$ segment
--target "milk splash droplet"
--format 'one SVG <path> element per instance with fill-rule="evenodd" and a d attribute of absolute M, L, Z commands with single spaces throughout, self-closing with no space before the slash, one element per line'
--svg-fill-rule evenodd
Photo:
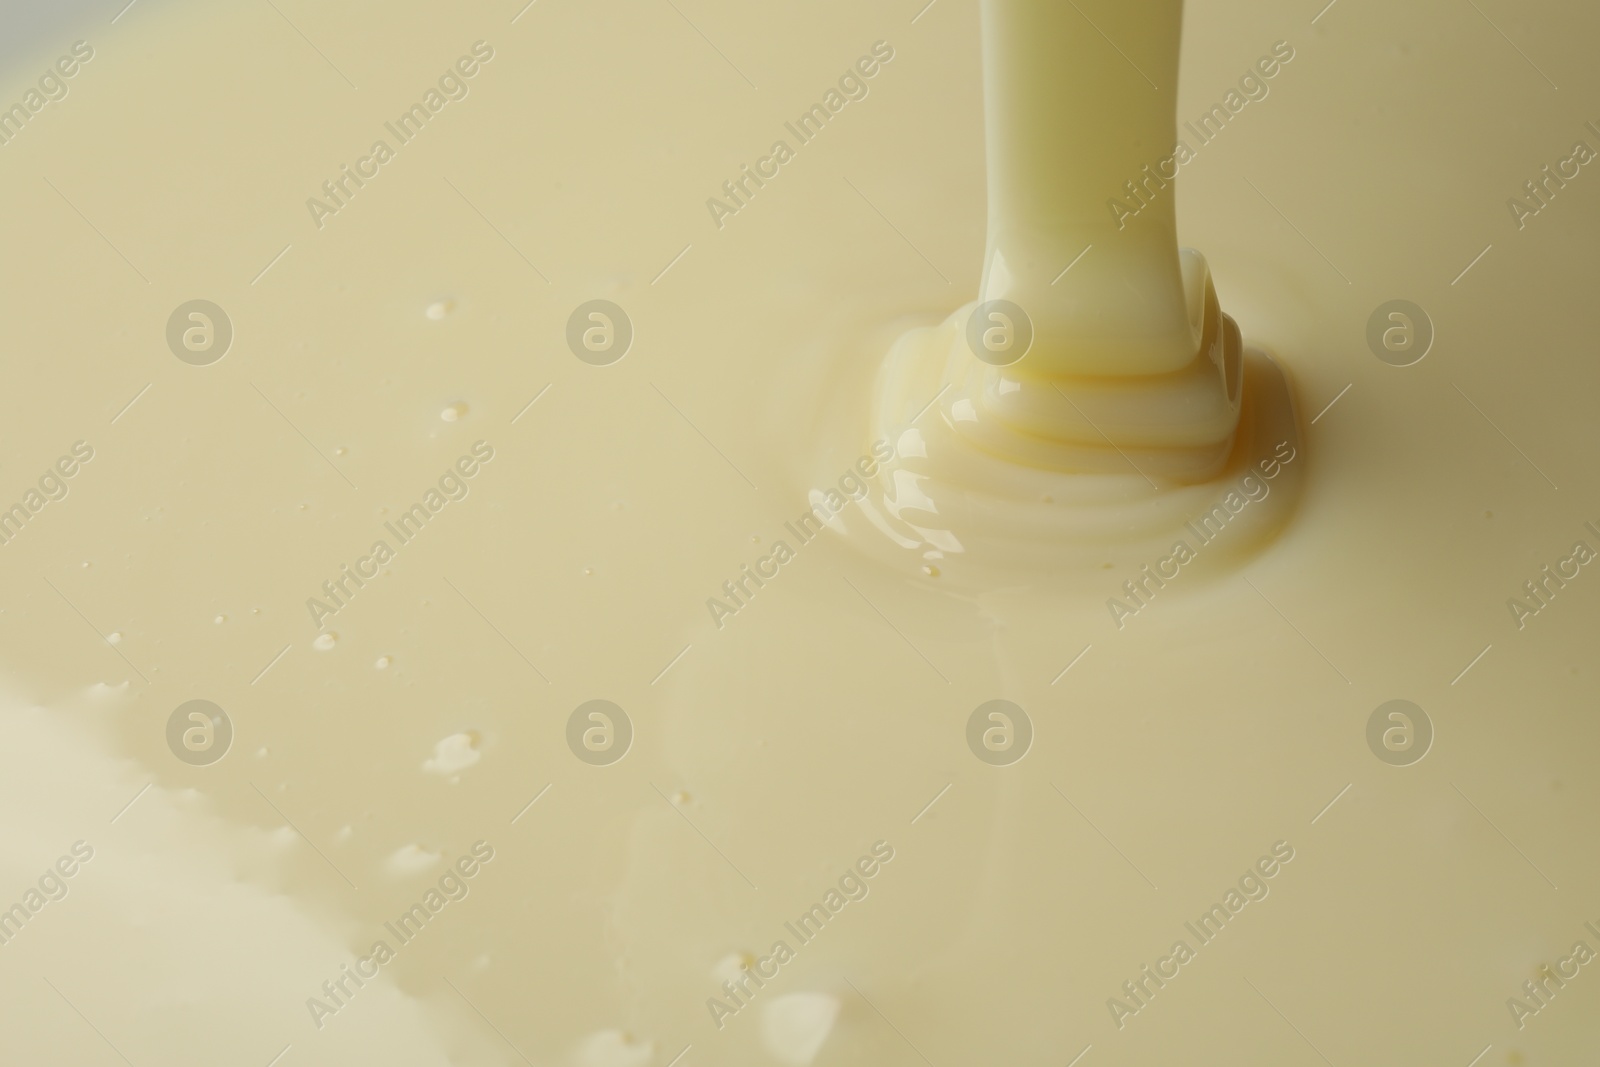
<path fill-rule="evenodd" d="M 412 843 L 401 847 L 387 858 L 386 867 L 391 873 L 404 876 L 417 873 L 435 864 L 442 858 L 441 854 L 427 849 L 416 843 Z"/>
<path fill-rule="evenodd" d="M 618 1031 L 603 1031 L 588 1036 L 580 1045 L 577 1058 L 582 1067 L 648 1067 L 655 1060 L 655 1046 L 653 1042 L 636 1041 L 631 1035 Z"/>
<path fill-rule="evenodd" d="M 477 749 L 478 736 L 467 731 L 448 736 L 437 743 L 432 757 L 424 761 L 422 767 L 425 772 L 441 775 L 450 775 L 476 764 L 481 758 L 481 752 Z"/>
<path fill-rule="evenodd" d="M 761 1034 L 763 1045 L 778 1060 L 796 1067 L 804 1067 L 812 1062 L 831 1033 L 842 1005 L 837 998 L 827 994 L 811 992 L 799 992 L 780 996 L 762 1007 Z"/>

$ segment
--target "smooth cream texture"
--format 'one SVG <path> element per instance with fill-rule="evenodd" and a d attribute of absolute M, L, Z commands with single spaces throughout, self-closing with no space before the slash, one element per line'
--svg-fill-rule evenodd
<path fill-rule="evenodd" d="M 1115 549 L 1100 571 L 1029 570 L 977 592 L 854 547 L 879 534 L 853 504 L 719 630 L 704 604 L 871 443 L 872 383 L 896 337 L 942 320 L 979 288 L 985 226 L 977 9 L 944 0 L 930 8 L 679 6 L 760 89 L 753 89 L 669 6 L 536 4 L 530 9 L 319 8 L 278 5 L 358 86 L 354 91 L 269 7 L 146 7 L 84 32 L 97 56 L 0 156 L 6 345 L 0 500 L 18 500 L 79 439 L 96 454 L 0 553 L 0 640 L 6 672 L 0 902 L 14 901 L 79 838 L 97 855 L 0 953 L 0 1060 L 97 1064 L 138 1063 L 322 1064 L 668 1064 L 779 1064 L 813 1044 L 828 998 L 841 1005 L 812 1063 L 869 1065 L 987 1062 L 1108 1064 L 1321 1062 L 1357 1062 L 1569 1064 L 1594 1046 L 1600 980 L 1589 966 L 1519 1031 L 1505 1002 L 1600 919 L 1592 638 L 1600 613 L 1586 568 L 1518 631 L 1505 602 L 1600 519 L 1586 426 L 1598 385 L 1589 346 L 1597 209 L 1579 180 L 1517 230 L 1505 200 L 1587 134 L 1596 17 L 1585 8 L 1485 9 L 1562 87 L 1554 91 L 1475 12 L 1456 4 L 1285 11 L 1280 5 L 1196 2 L 1187 9 L 1178 114 L 1198 115 L 1279 39 L 1298 57 L 1181 175 L 1180 239 L 1208 254 L 1221 300 L 1252 343 L 1290 366 L 1305 425 L 1304 492 L 1286 530 L 1210 581 L 1186 569 L 1118 629 L 1105 603 L 1169 546 Z M 706 221 L 704 198 L 881 38 L 896 60 L 723 232 Z M 760 953 L 880 838 L 897 858 L 721 1032 L 706 1014 L 719 960 Z M 329 625 L 338 640 L 321 651 L 304 602 L 479 439 L 497 456 Z M 497 858 L 319 1032 L 305 1003 L 481 838 Z M 493 61 L 320 232 L 304 204 L 480 39 Z M 1105 1006 L 1278 840 L 1297 854 L 1226 930 L 1119 1031 Z M 199 296 L 222 304 L 235 322 L 234 349 L 211 368 L 180 364 L 162 337 L 172 307 Z M 612 368 L 581 364 L 562 340 L 571 309 L 600 295 L 628 308 L 636 346 Z M 1439 336 L 1422 363 L 1394 369 L 1365 349 L 1367 316 L 1395 296 L 1427 307 Z M 234 718 L 234 748 L 208 769 L 179 764 L 163 741 L 172 708 L 203 696 Z M 1366 749 L 1366 717 L 1395 696 L 1423 705 L 1438 731 L 1426 760 L 1394 769 Z M 1029 710 L 1034 748 L 1012 768 L 982 765 L 963 740 L 971 709 L 1001 696 Z M 588 767 L 563 742 L 570 710 L 600 696 L 628 709 L 637 739 L 621 763 Z M 456 734 L 476 736 L 477 762 L 444 776 L 422 767 Z M 8 101 L 72 41 L 64 38 L 5 85 Z M 1128 68 L 1105 78 L 1109 101 L 1149 88 Z M 847 178 L 949 278 L 948 286 L 843 180 Z M 1114 36 L 1113 6 L 1079 4 Z"/>

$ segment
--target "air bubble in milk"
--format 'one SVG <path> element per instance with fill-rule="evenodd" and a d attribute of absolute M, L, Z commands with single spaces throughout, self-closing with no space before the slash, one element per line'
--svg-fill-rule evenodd
<path fill-rule="evenodd" d="M 338 637 L 336 633 L 330 631 L 318 635 L 312 642 L 314 648 L 320 651 L 327 651 L 333 649 L 338 641 Z"/>
<path fill-rule="evenodd" d="M 445 299 L 433 302 L 427 306 L 424 313 L 427 318 L 433 321 L 441 321 L 455 310 L 456 304 L 454 300 Z"/>
<path fill-rule="evenodd" d="M 713 982 L 738 981 L 743 975 L 744 971 L 755 964 L 757 956 L 747 951 L 736 951 L 726 955 L 713 964 L 710 973 Z"/>
<path fill-rule="evenodd" d="M 458 421 L 465 416 L 468 410 L 468 406 L 463 402 L 456 402 L 445 407 L 440 413 L 440 417 L 443 421 L 450 422 Z"/>

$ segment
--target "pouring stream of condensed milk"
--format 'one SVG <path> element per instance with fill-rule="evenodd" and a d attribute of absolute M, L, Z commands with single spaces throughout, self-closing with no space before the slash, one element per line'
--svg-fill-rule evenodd
<path fill-rule="evenodd" d="M 1177 248 L 1174 197 L 1157 194 L 1135 224 L 1120 229 L 1105 204 L 1171 148 L 1176 139 L 1176 96 L 1182 0 L 1152 0 L 1129 11 L 1116 35 L 1137 57 L 1137 69 L 1103 38 L 1073 5 L 1033 0 L 984 0 L 982 14 L 988 194 L 988 241 L 981 300 L 1012 300 L 1029 314 L 1036 334 L 1028 370 L 1041 376 L 1146 376 L 1180 371 L 1195 359 L 1201 331 L 1186 297 Z"/>
<path fill-rule="evenodd" d="M 919 541 L 942 558 L 989 540 L 1010 556 L 1019 541 L 1047 542 L 1058 561 L 1071 544 L 1093 549 L 1166 538 L 1208 502 L 1225 480 L 1239 477 L 1281 441 L 1291 450 L 1296 436 L 1287 382 L 1270 358 L 1245 353 L 1237 326 L 1221 311 L 1204 257 L 1177 244 L 1173 168 L 1182 0 L 1153 0 L 1096 24 L 1071 4 L 1025 0 L 982 0 L 989 232 L 979 299 L 935 327 L 913 330 L 896 341 L 880 373 L 874 414 L 878 431 L 893 436 L 907 426 L 897 451 L 902 464 L 884 481 L 886 521 L 877 524 L 904 548 Z M 1131 220 L 1107 206 L 1136 190 L 1145 207 Z M 1290 492 L 1255 517 L 1281 521 Z"/>

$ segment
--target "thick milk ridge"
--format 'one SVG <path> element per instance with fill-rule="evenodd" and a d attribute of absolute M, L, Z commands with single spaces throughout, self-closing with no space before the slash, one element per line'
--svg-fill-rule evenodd
<path fill-rule="evenodd" d="M 323 8 L 277 0 L 273 6 L 132 5 L 5 68 L 0 102 L 17 101 L 81 37 L 95 54 L 0 152 L 6 389 L 0 392 L 0 503 L 42 500 L 0 550 L 4 848 L 0 908 L 18 902 L 81 839 L 95 855 L 0 948 L 4 1062 L 342 1064 L 907 1064 L 1391 1063 L 1570 1064 L 1595 1047 L 1599 977 L 1546 978 L 1600 922 L 1592 639 L 1600 609 L 1574 542 L 1600 549 L 1600 488 L 1581 432 L 1600 383 L 1586 351 L 1599 221 L 1585 163 L 1520 221 L 1507 204 L 1594 135 L 1596 15 L 1576 4 L 1314 8 L 1208 0 L 1186 6 L 1175 135 L 1221 106 L 1228 118 L 1117 236 L 1137 235 L 1171 196 L 1181 244 L 1201 249 L 1246 343 L 1289 367 L 1303 428 L 1300 501 L 1281 529 L 1238 552 L 1231 520 L 1164 584 L 1127 598 L 1171 546 L 1112 540 L 1102 560 L 960 582 L 947 558 L 921 568 L 857 549 L 880 530 L 853 500 L 803 539 L 787 529 L 870 455 L 874 385 L 886 352 L 981 292 L 987 218 L 977 5 L 550 4 Z M 320 226 L 307 206 L 481 40 L 494 56 Z M 308 1006 L 481 842 L 495 855 L 318 1028 Z M 1110 115 L 1158 64 L 1121 6 L 1080 0 Z M 233 346 L 209 367 L 175 359 L 164 333 L 173 308 L 199 298 L 226 309 Z M 167 747 L 168 717 L 194 698 L 225 708 L 235 735 L 222 761 L 192 767 Z M 573 309 L 600 298 L 626 309 L 633 346 L 609 367 L 578 360 L 565 341 Z M 626 709 L 634 738 L 620 762 L 584 763 L 565 740 L 573 709 L 600 698 Z M 1373 311 L 1400 298 L 1423 307 L 1435 334 L 1425 359 L 1394 367 L 1367 346 Z M 1368 748 L 1368 719 L 1391 699 L 1414 701 L 1434 728 L 1426 758 L 1397 767 Z M 1034 734 L 1024 759 L 999 767 L 968 748 L 973 710 L 999 699 L 1024 708 Z M 894 53 L 807 142 L 786 130 L 882 40 Z M 794 153 L 720 225 L 705 204 L 781 139 Z M 747 963 L 777 970 L 718 1025 L 709 1006 Z M 1224 101 L 1279 41 L 1295 56 L 1236 110 Z M 445 502 L 404 543 L 386 530 L 432 490 Z M 1245 902 L 1208 941 L 1188 931 L 1233 891 Z M 833 892 L 843 903 L 807 941 L 787 930 Z M 395 551 L 360 588 L 346 578 L 383 538 Z M 346 595 L 319 627 L 306 604 L 342 578 Z M 1507 1004 L 1542 980 L 1546 1001 L 1518 1024 Z M 94 457 L 44 484 L 79 441 Z M 493 458 L 443 484 L 481 441 Z"/>

